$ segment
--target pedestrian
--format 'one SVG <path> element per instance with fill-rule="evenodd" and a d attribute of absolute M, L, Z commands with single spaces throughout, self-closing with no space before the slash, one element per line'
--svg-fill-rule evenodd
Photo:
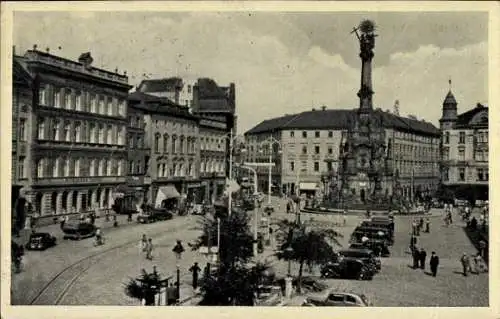
<path fill-rule="evenodd" d="M 463 276 L 468 276 L 468 272 L 470 267 L 470 261 L 468 256 L 465 252 L 460 259 L 461 265 L 462 263 Z"/>
<path fill-rule="evenodd" d="M 483 272 L 487 272 L 487 268 L 485 263 L 483 259 L 480 254 L 481 253 L 477 253 L 475 257 L 474 258 L 475 266 L 476 264 L 476 269 L 478 274 Z"/>
<path fill-rule="evenodd" d="M 410 240 L 410 250 L 412 253 L 415 248 L 417 243 L 417 239 L 412 233 Z"/>
<path fill-rule="evenodd" d="M 65 217 L 63 216 L 61 216 L 60 221 L 60 228 L 63 229 L 66 222 Z"/>
<path fill-rule="evenodd" d="M 140 244 L 140 248 L 142 252 L 146 252 L 147 250 L 148 242 L 147 238 L 145 234 L 143 234 L 139 244 Z"/>
<path fill-rule="evenodd" d="M 211 267 L 210 263 L 207 263 L 204 268 L 204 278 L 206 279 L 210 277 L 210 265 Z"/>
<path fill-rule="evenodd" d="M 480 255 L 483 259 L 484 261 L 486 258 L 486 249 L 487 245 L 485 241 L 484 240 L 480 240 L 479 243 L 479 249 Z"/>
<path fill-rule="evenodd" d="M 105 213 L 105 221 L 108 222 L 109 220 L 109 216 L 110 214 L 108 208 Z"/>
<path fill-rule="evenodd" d="M 128 210 L 127 215 L 128 215 L 127 220 L 129 223 L 132 222 L 132 211 L 130 210 Z"/>
<path fill-rule="evenodd" d="M 192 272 L 192 285 L 194 290 L 196 290 L 198 287 L 198 277 L 199 271 L 202 269 L 198 266 L 198 262 L 196 262 L 190 267 L 189 271 Z"/>
<path fill-rule="evenodd" d="M 288 215 L 291 211 L 291 206 L 290 202 L 287 202 L 286 209 Z"/>
<path fill-rule="evenodd" d="M 181 257 L 181 254 L 185 251 L 183 246 L 181 240 L 177 240 L 176 243 L 176 244 L 172 250 L 176 255 L 178 261 Z"/>
<path fill-rule="evenodd" d="M 426 233 L 430 233 L 430 220 L 427 216 L 425 223 L 425 231 Z"/>
<path fill-rule="evenodd" d="M 80 216 L 80 220 L 82 223 L 85 219 L 85 217 L 83 213 L 81 213 Z"/>
<path fill-rule="evenodd" d="M 153 251 L 153 245 L 151 237 L 150 239 L 149 237 L 148 242 L 146 248 L 146 259 L 151 260 L 153 259 L 152 253 Z"/>
<path fill-rule="evenodd" d="M 343 215 L 343 226 L 346 226 L 347 220 L 347 210 L 348 209 L 344 210 Z"/>
<path fill-rule="evenodd" d="M 426 251 L 425 251 L 422 247 L 419 254 L 420 264 L 420 268 L 423 270 L 425 270 L 425 263 L 427 255 Z"/>
<path fill-rule="evenodd" d="M 420 251 L 419 253 L 419 251 L 415 246 L 412 252 L 413 265 L 413 269 L 415 269 L 419 268 Z"/>
<path fill-rule="evenodd" d="M 117 215 L 115 213 L 113 216 L 113 227 L 118 227 Z"/>
<path fill-rule="evenodd" d="M 475 216 L 473 217 L 472 218 L 469 224 L 471 230 L 476 230 L 477 228 L 478 221 L 477 220 Z"/>
<path fill-rule="evenodd" d="M 431 254 L 430 263 L 430 267 L 432 274 L 433 277 L 436 277 L 439 264 L 439 258 L 434 251 Z"/>
<path fill-rule="evenodd" d="M 419 220 L 419 231 L 423 229 L 424 225 L 424 220 L 422 216 Z"/>
<path fill-rule="evenodd" d="M 417 225 L 416 220 L 412 220 L 412 232 L 413 236 L 416 236 L 417 234 Z"/>
<path fill-rule="evenodd" d="M 90 216 L 90 222 L 93 226 L 95 223 L 96 215 L 95 217 L 94 213 L 92 213 L 88 216 Z"/>

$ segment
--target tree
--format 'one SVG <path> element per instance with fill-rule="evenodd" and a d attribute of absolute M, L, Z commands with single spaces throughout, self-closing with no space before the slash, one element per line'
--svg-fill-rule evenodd
<path fill-rule="evenodd" d="M 161 287 L 166 285 L 168 279 L 161 279 L 159 274 L 156 269 L 155 266 L 152 273 L 147 273 L 143 268 L 141 271 L 141 277 L 134 279 L 131 278 L 127 284 L 125 284 L 125 291 L 126 295 L 132 298 L 137 299 L 140 301 L 145 300 L 145 306 L 154 306 L 155 302 L 155 295 L 159 292 Z"/>
<path fill-rule="evenodd" d="M 281 244 L 280 249 L 276 256 L 280 259 L 291 260 L 299 263 L 297 291 L 301 293 L 301 284 L 303 273 L 303 268 L 305 264 L 313 265 L 326 262 L 334 258 L 335 254 L 332 245 L 341 246 L 337 239 L 341 234 L 332 229 L 308 229 L 305 224 L 300 224 L 284 220 L 279 225 L 280 229 L 286 233 L 285 238 Z M 286 251 L 288 247 L 292 248 L 291 252 Z"/>

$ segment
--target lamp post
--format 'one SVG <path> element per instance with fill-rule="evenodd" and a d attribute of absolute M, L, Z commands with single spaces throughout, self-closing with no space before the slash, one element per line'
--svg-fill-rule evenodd
<path fill-rule="evenodd" d="M 254 257 L 257 256 L 258 252 L 257 240 L 258 236 L 258 215 L 257 194 L 257 174 L 256 170 L 250 167 L 246 166 L 238 166 L 244 169 L 246 169 L 252 172 L 254 176 L 254 195 L 253 193 L 254 201 L 254 222 L 253 245 L 253 249 Z"/>
<path fill-rule="evenodd" d="M 180 240 L 177 240 L 177 242 L 172 251 L 175 253 L 176 257 L 176 296 L 177 304 L 180 300 L 180 261 L 182 257 L 182 253 L 185 251 Z"/>
<path fill-rule="evenodd" d="M 285 279 L 285 295 L 287 299 L 291 298 L 293 285 L 292 287 L 292 281 L 293 279 L 291 273 L 291 259 L 293 252 L 293 248 L 289 245 L 285 250 L 285 256 L 287 257 L 288 261 L 288 269 L 287 276 Z"/>
<path fill-rule="evenodd" d="M 280 153 L 282 148 L 281 142 L 277 140 L 271 136 L 268 139 L 261 143 L 263 145 L 268 145 L 269 155 L 268 159 L 269 161 L 268 183 L 268 205 L 272 204 L 271 203 L 271 194 L 272 174 L 272 165 L 273 145 L 278 144 L 280 148 L 278 149 L 278 153 Z"/>
<path fill-rule="evenodd" d="M 231 130 L 229 134 L 224 137 L 229 139 L 229 179 L 231 182 L 232 178 L 233 158 L 234 139 L 238 138 L 233 136 L 233 131 Z M 232 197 L 231 190 L 229 190 L 228 195 L 228 216 L 231 216 L 232 210 Z"/>

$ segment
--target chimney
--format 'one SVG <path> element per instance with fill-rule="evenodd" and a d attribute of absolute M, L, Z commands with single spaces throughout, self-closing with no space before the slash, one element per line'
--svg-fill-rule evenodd
<path fill-rule="evenodd" d="M 321 108 L 323 112 L 324 111 L 326 110 L 326 106 L 323 105 Z"/>
<path fill-rule="evenodd" d="M 480 104 L 482 103 L 477 103 L 476 108 L 484 108 L 484 105 Z"/>
<path fill-rule="evenodd" d="M 90 68 L 93 61 L 93 59 L 90 52 L 85 52 L 87 53 L 83 53 L 79 56 L 78 61 L 83 64 L 85 68 Z"/>

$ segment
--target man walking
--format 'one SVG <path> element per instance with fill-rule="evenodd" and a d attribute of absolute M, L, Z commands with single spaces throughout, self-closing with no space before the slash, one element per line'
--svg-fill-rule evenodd
<path fill-rule="evenodd" d="M 425 270 L 425 263 L 427 254 L 425 250 L 422 247 L 419 254 L 420 264 L 420 268 L 423 270 Z"/>
<path fill-rule="evenodd" d="M 461 265 L 462 263 L 463 272 L 463 276 L 468 276 L 468 272 L 470 267 L 470 261 L 468 256 L 465 252 L 460 259 Z"/>
<path fill-rule="evenodd" d="M 198 287 L 198 275 L 201 268 L 199 267 L 197 262 L 196 262 L 190 267 L 189 271 L 192 272 L 192 285 L 194 290 L 196 290 Z"/>
<path fill-rule="evenodd" d="M 413 250 L 412 250 L 413 268 L 413 269 L 417 269 L 419 266 L 420 253 L 418 249 L 415 246 Z"/>
<path fill-rule="evenodd" d="M 151 260 L 153 259 L 152 254 L 153 248 L 152 239 L 150 238 L 149 237 L 148 242 L 146 248 L 146 259 Z"/>
<path fill-rule="evenodd" d="M 430 220 L 427 216 L 425 223 L 425 231 L 426 233 L 430 233 Z"/>
<path fill-rule="evenodd" d="M 430 267 L 432 274 L 433 277 L 436 277 L 439 263 L 439 258 L 434 251 L 431 254 L 430 263 Z"/>
<path fill-rule="evenodd" d="M 417 239 L 414 234 L 412 234 L 410 240 L 410 250 L 412 253 L 415 249 L 417 243 Z"/>

